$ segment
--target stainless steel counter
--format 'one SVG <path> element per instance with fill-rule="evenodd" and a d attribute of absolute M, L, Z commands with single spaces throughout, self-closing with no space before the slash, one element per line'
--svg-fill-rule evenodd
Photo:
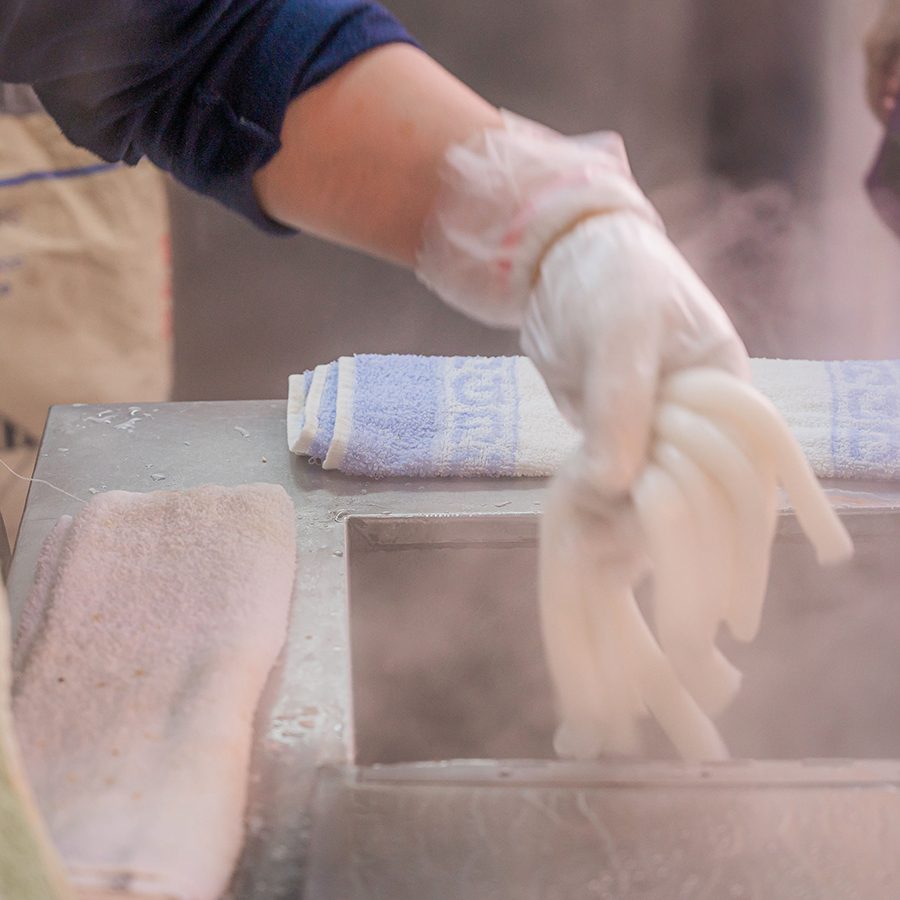
<path fill-rule="evenodd" d="M 435 777 L 407 767 L 354 767 L 350 627 L 350 567 L 360 547 L 532 546 L 545 483 L 540 480 L 366 481 L 326 472 L 286 451 L 284 402 L 242 401 L 131 407 L 69 406 L 51 410 L 35 475 L 75 497 L 38 482 L 32 486 L 9 576 L 10 599 L 15 619 L 28 592 L 43 539 L 60 515 L 73 512 L 95 492 L 117 489 L 140 491 L 184 489 L 206 483 L 233 484 L 261 481 L 283 484 L 296 504 L 299 565 L 288 641 L 259 710 L 246 847 L 229 896 L 240 900 L 299 898 L 306 880 L 312 831 L 323 850 L 308 897 L 425 898 L 420 885 L 410 893 L 380 870 L 371 892 L 350 876 L 370 794 L 355 785 L 392 785 L 407 799 L 412 785 L 425 781 L 431 796 Z M 843 804 L 863 782 L 867 799 L 857 816 L 878 826 L 879 844 L 900 839 L 900 764 L 890 761 L 829 768 L 827 791 L 834 792 L 836 782 L 847 787 Z M 828 489 L 855 535 L 862 536 L 900 522 L 900 491 L 895 485 L 831 484 Z M 576 769 L 548 761 L 540 763 L 540 777 L 577 794 L 588 784 L 609 785 L 621 770 L 611 762 Z M 474 781 L 494 791 L 511 791 L 527 806 L 533 769 L 517 780 L 516 770 L 485 764 Z M 701 797 L 711 771 L 649 762 L 644 784 L 651 788 L 660 773 Z M 757 783 L 771 792 L 773 779 L 802 785 L 804 798 L 819 789 L 822 769 L 771 766 Z M 389 828 L 408 828 L 404 804 L 402 824 L 377 810 L 368 814 L 383 840 L 367 847 L 390 848 Z M 442 776 L 472 787 L 474 768 L 441 769 Z M 490 895 L 470 885 L 468 898 L 527 896 L 506 893 L 493 881 Z M 789 543 L 798 535 L 795 521 L 785 514 L 780 525 L 780 537 Z M 728 782 L 731 771 L 747 782 L 741 763 L 718 770 L 715 778 Z M 765 842 L 747 843 L 757 865 L 765 865 Z M 438 822 L 430 838 L 432 854 L 447 830 Z M 417 837 L 404 829 L 403 853 L 414 853 Z M 641 763 L 627 768 L 629 783 L 642 783 Z M 566 865 L 562 849 L 555 860 L 544 859 L 542 866 Z M 464 791 L 456 815 L 473 809 Z M 660 873 L 660 894 L 648 890 L 646 897 L 668 896 Z M 354 814 L 353 833 L 340 823 Z M 318 771 L 324 771 L 323 787 L 315 788 Z M 874 891 L 859 896 L 895 896 Z"/>
<path fill-rule="evenodd" d="M 175 490 L 211 483 L 228 485 L 259 481 L 282 484 L 291 496 L 297 511 L 298 572 L 290 631 L 281 662 L 272 676 L 259 715 L 259 731 L 252 776 L 252 799 L 248 817 L 248 842 L 231 893 L 241 900 L 297 897 L 303 880 L 308 798 L 318 764 L 351 762 L 353 747 L 344 523 L 352 516 L 458 515 L 475 511 L 498 511 L 498 483 L 471 480 L 461 483 L 366 482 L 325 471 L 287 452 L 284 402 L 240 401 L 144 406 L 66 406 L 51 410 L 34 475 L 87 502 L 95 492 L 118 489 L 134 491 Z M 32 485 L 8 580 L 14 625 L 29 590 L 42 542 L 58 517 L 77 512 L 80 502 L 40 483 Z M 533 515 L 539 507 L 542 487 L 540 481 L 504 482 L 502 513 Z"/>

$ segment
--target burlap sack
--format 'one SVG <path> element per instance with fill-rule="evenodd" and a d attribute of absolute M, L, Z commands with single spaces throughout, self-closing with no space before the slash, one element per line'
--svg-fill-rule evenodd
<path fill-rule="evenodd" d="M 6 416 L 35 436 L 40 436 L 48 405 L 71 402 L 156 401 L 166 399 L 171 383 L 171 356 L 167 210 L 161 174 L 148 164 L 135 167 L 107 166 L 86 151 L 72 147 L 45 113 L 20 116 L 0 115 L 0 416 Z"/>
<path fill-rule="evenodd" d="M 88 152 L 71 146 L 46 113 L 0 114 L 0 424 L 5 418 L 34 438 L 40 438 L 49 405 L 79 402 L 149 402 L 167 399 L 171 382 L 171 322 L 168 247 L 168 219 L 162 175 L 147 163 L 134 168 L 107 165 Z M 11 476 L 0 466 L 0 501 L 9 530 L 15 532 L 23 485 L 10 483 Z M 18 468 L 28 468 L 31 456 L 0 445 L 5 459 L 11 453 Z"/>

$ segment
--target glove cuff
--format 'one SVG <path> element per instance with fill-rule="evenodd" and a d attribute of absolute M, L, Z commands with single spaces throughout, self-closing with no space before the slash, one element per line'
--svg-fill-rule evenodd
<path fill-rule="evenodd" d="M 503 111 L 504 127 L 482 132 L 467 143 L 450 147 L 443 162 L 439 195 L 426 222 L 416 265 L 416 275 L 450 305 L 489 325 L 519 327 L 539 264 L 550 246 L 580 220 L 595 215 L 630 209 L 661 229 L 657 212 L 632 178 L 621 136 L 611 132 L 570 139 L 542 126 Z"/>

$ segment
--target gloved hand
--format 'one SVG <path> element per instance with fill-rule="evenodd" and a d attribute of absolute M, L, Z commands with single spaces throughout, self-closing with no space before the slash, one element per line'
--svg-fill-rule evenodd
<path fill-rule="evenodd" d="M 645 463 L 655 396 L 661 378 L 684 367 L 713 366 L 747 378 L 747 355 L 724 311 L 665 235 L 655 211 L 630 174 L 621 139 L 609 133 L 573 140 L 505 113 L 505 129 L 487 132 L 466 146 L 448 152 L 443 190 L 427 226 L 417 273 L 447 301 L 484 322 L 521 328 L 521 346 L 542 374 L 563 415 L 584 434 L 584 451 L 578 456 L 585 486 L 591 486 L 599 497 L 614 498 L 627 490 Z"/>
<path fill-rule="evenodd" d="M 868 33 L 865 44 L 867 63 L 867 92 L 869 103 L 874 113 L 880 120 L 885 121 L 889 118 L 896 105 L 897 96 L 900 91 L 900 0 L 886 0 L 882 13 Z"/>
<path fill-rule="evenodd" d="M 750 640 L 758 626 L 776 517 L 776 477 L 795 475 L 820 508 L 811 521 L 827 520 L 829 558 L 842 558 L 850 545 L 791 440 L 776 413 L 742 382 L 750 379 L 747 353 L 722 308 L 665 235 L 655 211 L 632 179 L 620 138 L 609 134 L 573 140 L 507 115 L 504 128 L 489 131 L 447 154 L 443 188 L 427 224 L 417 273 L 449 303 L 486 322 L 520 328 L 522 347 L 542 374 L 561 411 L 583 435 L 582 444 L 550 483 L 541 522 L 539 595 L 544 643 L 561 719 L 554 743 L 559 754 L 584 759 L 603 753 L 634 753 L 639 747 L 639 718 L 652 713 L 685 760 L 723 759 L 728 753 L 711 720 L 735 694 L 741 677 L 716 648 L 717 628 L 725 620 L 737 638 Z M 649 567 L 654 571 L 654 635 L 632 594 Z"/>
<path fill-rule="evenodd" d="M 719 368 L 746 379 L 750 376 L 746 352 L 724 311 L 659 227 L 628 211 L 590 217 L 554 244 L 544 258 L 536 286 L 530 296 L 522 328 L 522 346 L 545 379 L 561 411 L 584 436 L 584 455 L 589 467 L 584 477 L 603 494 L 618 494 L 628 489 L 645 464 L 658 386 L 662 378 L 682 369 L 700 366 Z"/>

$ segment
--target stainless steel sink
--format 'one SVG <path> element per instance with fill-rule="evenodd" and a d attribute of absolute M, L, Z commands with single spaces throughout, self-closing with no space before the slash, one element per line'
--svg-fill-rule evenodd
<path fill-rule="evenodd" d="M 536 517 L 498 513 L 449 517 L 354 517 L 347 520 L 347 534 L 356 760 L 358 764 L 463 758 L 550 758 L 553 721 L 552 697 L 541 649 L 536 594 Z M 744 759 L 853 758 L 900 758 L 900 717 L 895 690 L 900 677 L 900 512 L 886 509 L 849 512 L 844 516 L 856 543 L 854 562 L 835 570 L 820 568 L 791 515 L 785 510 L 778 532 L 761 634 L 747 646 L 722 638 L 726 653 L 744 673 L 743 690 L 719 723 L 733 756 Z M 647 728 L 648 757 L 659 758 L 672 755 L 662 736 Z"/>

